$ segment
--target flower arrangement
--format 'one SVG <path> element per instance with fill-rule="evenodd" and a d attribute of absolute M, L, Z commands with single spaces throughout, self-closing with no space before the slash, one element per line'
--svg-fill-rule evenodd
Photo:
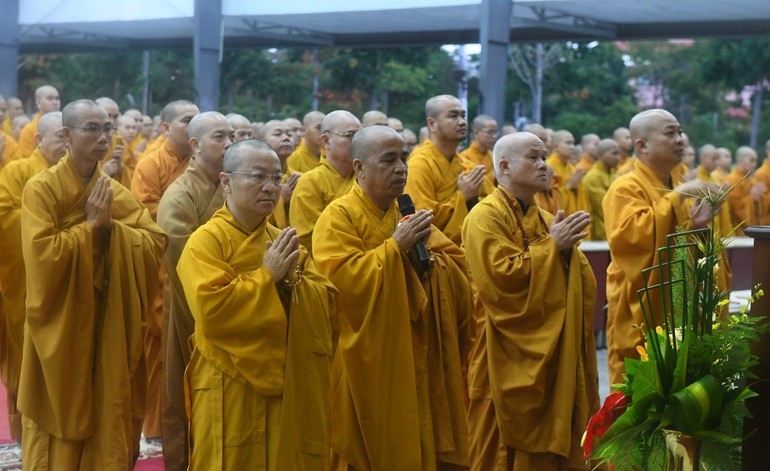
<path fill-rule="evenodd" d="M 712 469 L 734 469 L 735 463 L 740 461 L 740 444 L 743 438 L 742 421 L 747 412 L 745 401 L 755 395 L 745 383 L 752 375 L 750 370 L 759 360 L 750 353 L 749 342 L 758 340 L 760 334 L 770 330 L 763 318 L 747 315 L 748 308 L 764 291 L 756 285 L 748 304 L 742 308 L 740 315 L 727 315 L 728 293 L 719 289 L 720 264 L 725 242 L 716 231 L 701 229 L 669 234 L 665 247 L 658 248 L 658 264 L 642 271 L 645 287 L 638 292 L 645 323 L 639 327 L 646 342 L 637 348 L 641 359 L 625 358 L 625 383 L 613 385 L 614 392 L 607 397 L 602 407 L 589 421 L 583 443 L 585 456 L 598 466 L 608 462 L 614 463 L 617 469 L 666 469 L 668 457 L 665 432 L 670 430 L 699 440 L 703 443 L 702 460 Z M 715 193 L 707 192 L 699 197 L 711 206 L 712 228 L 716 209 L 728 194 L 729 190 Z"/>

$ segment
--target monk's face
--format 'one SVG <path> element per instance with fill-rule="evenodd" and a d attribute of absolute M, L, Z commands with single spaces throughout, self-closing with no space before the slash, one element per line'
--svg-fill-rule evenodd
<path fill-rule="evenodd" d="M 717 150 L 711 150 L 701 155 L 700 160 L 700 165 L 705 171 L 710 173 L 716 169 L 718 160 L 719 158 L 719 154 Z"/>
<path fill-rule="evenodd" d="M 597 156 L 599 160 L 603 162 L 608 169 L 612 169 L 616 167 L 620 161 L 621 157 L 620 146 L 614 145 L 609 149 L 605 150 L 601 156 Z"/>
<path fill-rule="evenodd" d="M 135 121 L 129 117 L 124 117 L 119 120 L 117 127 L 117 135 L 121 136 L 125 141 L 129 143 L 133 141 L 137 134 L 137 130 Z"/>
<path fill-rule="evenodd" d="M 354 167 L 359 183 L 366 192 L 381 208 L 388 205 L 403 193 L 407 177 L 407 167 L 406 160 L 408 155 L 405 151 L 405 143 L 401 136 L 394 132 L 372 136 L 375 141 L 371 146 L 372 150 L 365 160 L 354 160 Z"/>
<path fill-rule="evenodd" d="M 750 154 L 750 155 L 743 157 L 738 161 L 738 165 L 740 169 L 744 174 L 748 174 L 752 172 L 756 169 L 757 165 L 758 157 L 755 151 Z"/>
<path fill-rule="evenodd" d="M 683 163 L 689 167 L 694 163 L 696 155 L 693 147 L 688 145 L 685 148 L 682 159 L 682 163 Z"/>
<path fill-rule="evenodd" d="M 66 154 L 66 142 L 62 127 L 59 125 L 48 130 L 44 133 L 39 135 L 38 146 L 47 160 L 52 161 L 58 160 Z"/>
<path fill-rule="evenodd" d="M 24 127 L 32 121 L 27 117 L 22 115 L 14 119 L 12 129 L 13 134 L 15 139 L 18 141 L 21 132 Z"/>
<path fill-rule="evenodd" d="M 107 111 L 108 116 L 113 124 L 117 126 L 120 113 L 117 104 L 113 103 L 106 103 L 99 105 Z"/>
<path fill-rule="evenodd" d="M 60 100 L 58 92 L 54 87 L 46 87 L 36 99 L 36 104 L 41 115 L 49 112 L 60 111 Z"/>
<path fill-rule="evenodd" d="M 289 118 L 284 120 L 284 122 L 289 128 L 294 145 L 295 149 L 299 145 L 301 141 L 304 136 L 305 130 L 300 121 L 294 118 Z"/>
<path fill-rule="evenodd" d="M 307 144 L 313 147 L 317 148 L 321 148 L 321 131 L 322 119 L 317 119 L 319 120 L 313 122 L 307 127 L 305 129 L 304 137 Z"/>
<path fill-rule="evenodd" d="M 271 121 L 263 125 L 264 129 L 260 129 L 260 135 L 263 136 L 262 140 L 272 147 L 283 162 L 294 151 L 294 143 L 290 129 L 285 121 Z"/>
<path fill-rule="evenodd" d="M 5 99 L 1 98 L 0 99 L 0 122 L 5 120 L 7 111 L 7 105 Z"/>
<path fill-rule="evenodd" d="M 238 142 L 242 140 L 254 138 L 253 137 L 254 132 L 250 122 L 243 120 L 238 120 L 233 127 L 234 133 L 234 141 Z"/>
<path fill-rule="evenodd" d="M 199 113 L 198 107 L 194 105 L 179 105 L 176 115 L 171 122 L 164 123 L 164 128 L 167 134 L 167 139 L 176 150 L 183 154 L 189 153 L 188 130 L 189 123 L 195 115 Z"/>
<path fill-rule="evenodd" d="M 599 142 L 599 137 L 592 137 L 583 142 L 582 147 L 583 153 L 592 157 L 596 157 L 596 148 Z"/>
<path fill-rule="evenodd" d="M 213 168 L 217 168 L 221 171 L 224 154 L 228 147 L 232 144 L 233 128 L 228 119 L 223 116 L 216 116 L 207 119 L 206 127 L 200 138 L 193 138 L 190 140 L 192 149 L 197 159 L 208 164 Z"/>
<path fill-rule="evenodd" d="M 435 118 L 429 117 L 427 121 L 431 136 L 435 136 L 451 142 L 459 142 L 466 138 L 467 134 L 467 122 L 465 118 L 466 113 L 461 104 L 455 97 L 443 100 L 438 103 L 439 108 L 439 112 Z"/>
<path fill-rule="evenodd" d="M 496 121 L 488 121 L 479 129 L 474 131 L 474 137 L 482 151 L 490 150 L 493 149 L 499 135 L 498 127 Z"/>
<path fill-rule="evenodd" d="M 628 154 L 631 150 L 633 146 L 632 139 L 631 141 L 630 131 L 626 130 L 619 130 L 616 134 L 615 139 L 621 149 L 621 153 Z"/>
<path fill-rule="evenodd" d="M 329 129 L 325 130 L 322 139 L 328 159 L 338 165 L 342 174 L 350 174 L 352 171 L 351 148 L 350 150 L 351 141 L 356 132 L 361 128 L 361 124 L 355 116 L 350 115 L 348 116 L 340 117 L 330 124 Z"/>
<path fill-rule="evenodd" d="M 648 164 L 654 168 L 673 168 L 680 163 L 685 149 L 681 135 L 682 129 L 678 121 L 673 115 L 667 114 L 662 114 L 648 118 L 653 120 L 650 124 L 650 128 L 646 139 L 637 139 L 637 150 L 645 155 Z"/>
<path fill-rule="evenodd" d="M 575 147 L 575 143 L 574 138 L 569 132 L 561 137 L 558 143 L 553 146 L 553 150 L 560 158 L 565 159 L 572 159 Z"/>
<path fill-rule="evenodd" d="M 501 172 L 499 180 L 532 194 L 548 189 L 548 166 L 545 161 L 547 154 L 546 148 L 542 140 L 533 135 L 531 138 L 524 139 L 506 148 L 500 166 Z"/>
<path fill-rule="evenodd" d="M 152 120 L 151 116 L 143 116 L 141 128 L 140 126 L 139 130 L 139 134 L 143 139 L 147 139 L 151 138 L 153 131 L 154 126 Z"/>
<path fill-rule="evenodd" d="M 21 101 L 17 99 L 9 99 L 7 105 L 8 109 L 7 110 L 8 116 L 12 119 L 22 114 L 23 112 L 23 106 Z"/>
<path fill-rule="evenodd" d="M 80 109 L 74 124 L 64 128 L 64 136 L 73 158 L 96 163 L 103 159 L 107 154 L 111 140 L 111 133 L 105 131 L 111 128 L 112 124 L 103 108 L 96 106 L 94 107 L 84 107 Z"/>
<path fill-rule="evenodd" d="M 274 151 L 254 150 L 248 157 L 244 158 L 236 172 L 227 174 L 223 173 L 222 182 L 227 199 L 227 204 L 230 209 L 241 214 L 247 214 L 256 219 L 265 217 L 272 213 L 280 195 L 281 185 L 275 183 L 273 179 L 281 176 L 281 165 L 277 155 Z"/>

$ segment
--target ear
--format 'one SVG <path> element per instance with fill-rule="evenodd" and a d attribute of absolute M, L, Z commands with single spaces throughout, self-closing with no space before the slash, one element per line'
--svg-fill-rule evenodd
<path fill-rule="evenodd" d="M 198 154 L 198 153 L 200 149 L 200 142 L 198 138 L 196 137 L 191 137 L 189 140 L 190 147 L 193 152 L 193 154 Z"/>
<path fill-rule="evenodd" d="M 359 159 L 354 159 L 352 162 L 353 168 L 355 173 L 358 177 L 362 177 L 363 175 L 363 162 Z"/>
<path fill-rule="evenodd" d="M 321 145 L 323 148 L 327 148 L 327 145 L 329 141 L 329 134 L 327 133 L 323 133 L 325 134 L 321 134 L 320 141 L 321 141 Z"/>
<path fill-rule="evenodd" d="M 637 154 L 637 155 L 641 155 L 642 151 L 647 149 L 646 148 L 647 144 L 645 139 L 639 138 L 634 141 L 634 148 Z"/>
<path fill-rule="evenodd" d="M 226 194 L 227 193 L 231 193 L 231 175 L 227 173 L 223 172 L 220 172 L 219 176 L 220 178 L 220 182 Z"/>
<path fill-rule="evenodd" d="M 168 133 L 170 128 L 170 124 L 164 121 L 160 123 L 163 130 L 164 134 Z"/>
<path fill-rule="evenodd" d="M 37 147 L 39 147 L 43 140 L 43 136 L 41 134 L 37 133 L 35 135 L 35 140 Z"/>
<path fill-rule="evenodd" d="M 428 117 L 426 121 L 427 126 L 430 131 L 432 131 L 434 130 L 435 122 L 435 118 L 431 117 Z"/>

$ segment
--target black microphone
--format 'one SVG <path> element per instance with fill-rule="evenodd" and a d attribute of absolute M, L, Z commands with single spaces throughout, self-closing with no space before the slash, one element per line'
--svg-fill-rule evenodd
<path fill-rule="evenodd" d="M 431 266 L 429 253 L 424 241 L 420 238 L 414 245 L 410 251 L 412 264 L 417 271 L 421 278 L 430 271 Z M 415 212 L 415 207 L 411 197 L 407 194 L 401 194 L 397 199 L 401 215 L 404 216 L 413 215 Z"/>

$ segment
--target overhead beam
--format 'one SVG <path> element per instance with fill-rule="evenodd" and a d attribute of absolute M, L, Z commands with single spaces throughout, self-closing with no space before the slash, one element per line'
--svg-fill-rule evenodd
<path fill-rule="evenodd" d="M 0 93 L 6 97 L 17 96 L 18 70 L 19 42 L 19 4 L 20 0 L 3 0 L 3 12 L 0 16 L 0 72 Z"/>
<path fill-rule="evenodd" d="M 573 15 L 555 10 L 550 10 L 543 7 L 530 6 L 529 9 L 534 14 L 534 18 L 524 17 L 515 17 L 514 21 L 514 25 L 519 25 L 523 27 L 533 27 L 569 33 L 581 36 L 585 36 L 604 39 L 617 39 L 617 28 L 611 24 L 580 16 Z"/>

